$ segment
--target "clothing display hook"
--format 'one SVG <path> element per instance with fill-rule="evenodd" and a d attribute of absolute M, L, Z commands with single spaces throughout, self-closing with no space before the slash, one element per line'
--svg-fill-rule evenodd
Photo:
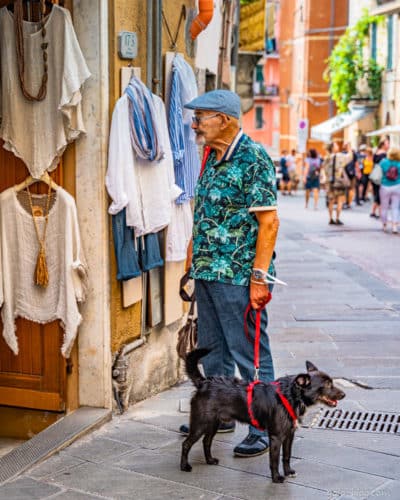
<path fill-rule="evenodd" d="M 175 36 L 173 37 L 167 20 L 163 9 L 162 11 L 162 15 L 165 25 L 170 41 L 170 50 L 178 51 L 177 50 L 177 44 L 176 44 L 179 34 L 182 21 L 186 19 L 186 6 L 182 5 L 181 11 L 179 19 L 177 28 L 175 34 Z"/>

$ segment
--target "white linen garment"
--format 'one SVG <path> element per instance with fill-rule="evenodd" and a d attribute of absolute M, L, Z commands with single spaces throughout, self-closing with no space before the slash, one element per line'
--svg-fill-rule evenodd
<path fill-rule="evenodd" d="M 106 186 L 112 202 L 109 208 L 109 214 L 116 214 L 126 207 L 126 219 L 127 225 L 134 228 L 136 237 L 146 234 L 158 232 L 169 224 L 171 220 L 171 199 L 175 199 L 182 191 L 174 183 L 173 163 L 168 133 L 164 102 L 158 96 L 153 95 L 154 106 L 160 133 L 160 139 L 165 155 L 161 161 L 149 161 L 138 158 L 132 148 L 130 135 L 129 104 L 128 96 L 124 94 L 117 102 L 113 113 L 109 143 L 108 167 L 106 177 Z"/>
<path fill-rule="evenodd" d="M 48 71 L 47 94 L 44 100 L 39 102 L 28 101 L 23 95 L 20 86 L 18 73 L 13 15 L 5 6 L 0 11 L 0 136 L 4 142 L 4 148 L 12 152 L 23 161 L 34 178 L 38 178 L 47 170 L 54 170 L 68 143 L 74 141 L 85 131 L 82 117 L 81 102 L 81 87 L 90 75 L 75 34 L 69 11 L 54 4 L 46 22 L 46 35 L 45 40 L 48 44 Z M 40 23 L 24 21 L 25 86 L 31 94 L 36 95 L 41 84 L 43 70 L 41 45 L 43 42 Z"/>
<path fill-rule="evenodd" d="M 4 338 L 14 354 L 18 355 L 18 343 L 16 333 L 15 318 L 20 317 L 39 323 L 46 323 L 59 319 L 64 330 L 63 344 L 61 350 L 64 357 L 69 357 L 82 318 L 77 303 L 85 301 L 87 286 L 87 270 L 81 244 L 75 201 L 63 188 L 57 187 L 55 191 L 55 200 L 49 211 L 48 224 L 45 243 L 47 263 L 49 274 L 49 282 L 46 288 L 38 286 L 33 282 L 39 247 L 32 216 L 22 205 L 13 187 L 0 193 L 0 304 Z M 45 217 L 38 217 L 39 235 L 43 234 Z M 47 197 L 47 195 L 32 195 L 33 202 L 39 197 Z"/>

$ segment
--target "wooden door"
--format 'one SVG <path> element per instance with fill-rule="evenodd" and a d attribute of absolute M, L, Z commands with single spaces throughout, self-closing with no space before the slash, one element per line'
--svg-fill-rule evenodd
<path fill-rule="evenodd" d="M 0 405 L 54 411 L 64 411 L 65 409 L 67 363 L 61 355 L 61 350 L 63 331 L 58 321 L 46 324 L 39 324 L 18 317 L 16 321 L 19 349 L 19 355 L 15 356 L 3 339 L 1 333 L 3 329 L 0 318 Z M 3 149 L 2 141 L 0 139 L 0 192 L 24 180 L 29 173 L 22 161 L 17 158 L 11 153 Z M 64 185 L 63 165 L 61 160 L 60 164 L 51 176 L 57 184 Z M 31 187 L 32 192 L 47 192 L 47 187 L 41 184 L 36 184 Z M 10 0 L 0 0 L 0 7 L 8 4 Z"/>

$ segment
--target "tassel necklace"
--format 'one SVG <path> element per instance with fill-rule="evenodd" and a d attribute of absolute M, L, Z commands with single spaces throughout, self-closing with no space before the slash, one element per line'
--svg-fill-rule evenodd
<path fill-rule="evenodd" d="M 48 287 L 49 277 L 46 257 L 45 244 L 46 234 L 48 222 L 49 211 L 51 195 L 51 182 L 50 180 L 47 198 L 44 227 L 43 232 L 42 238 L 40 238 L 39 229 L 37 221 L 34 212 L 32 200 L 32 196 L 28 186 L 27 189 L 31 211 L 35 229 L 36 234 L 39 245 L 39 251 L 37 259 L 34 278 L 35 284 L 44 288 Z"/>

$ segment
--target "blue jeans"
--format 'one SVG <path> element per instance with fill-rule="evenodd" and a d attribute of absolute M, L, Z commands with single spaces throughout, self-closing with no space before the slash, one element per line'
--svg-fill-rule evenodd
<path fill-rule="evenodd" d="M 198 347 L 211 349 L 210 353 L 202 360 L 205 376 L 225 375 L 223 376 L 234 377 L 235 365 L 237 365 L 242 379 L 249 382 L 254 379 L 254 345 L 247 340 L 244 329 L 244 313 L 249 301 L 249 287 L 202 280 L 195 280 L 195 290 L 198 312 Z M 261 317 L 260 359 L 259 379 L 264 382 L 271 382 L 275 378 L 272 358 L 267 331 L 268 318 L 266 309 L 263 309 Z M 260 435 L 266 434 L 250 425 L 250 432 Z M 250 335 L 254 340 L 254 326 L 249 322 L 249 329 Z"/>

